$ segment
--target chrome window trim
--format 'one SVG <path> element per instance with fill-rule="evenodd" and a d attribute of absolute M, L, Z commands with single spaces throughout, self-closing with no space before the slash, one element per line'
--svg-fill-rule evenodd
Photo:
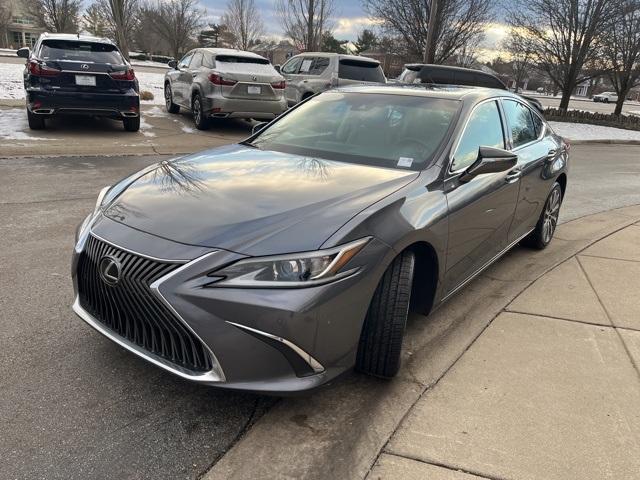
<path fill-rule="evenodd" d="M 234 326 L 266 337 L 282 343 L 294 351 L 301 359 L 306 362 L 315 373 L 321 373 L 326 370 L 321 363 L 303 349 L 292 342 L 282 337 L 250 327 L 230 321 L 225 322 Z"/>
<path fill-rule="evenodd" d="M 467 117 L 460 134 L 456 139 L 454 145 L 450 151 L 449 160 L 447 171 L 449 176 L 453 176 L 466 170 L 469 166 L 455 170 L 452 170 L 454 158 L 454 155 L 465 132 L 472 115 L 479 106 L 489 102 L 495 102 L 501 121 L 503 136 L 503 145 L 507 148 L 507 140 L 505 126 L 506 128 L 506 119 L 502 111 L 500 99 L 504 97 L 492 97 L 482 101 L 475 105 Z"/>

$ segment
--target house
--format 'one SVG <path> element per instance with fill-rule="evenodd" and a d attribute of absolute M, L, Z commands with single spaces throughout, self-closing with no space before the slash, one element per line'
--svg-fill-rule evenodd
<path fill-rule="evenodd" d="M 367 50 L 360 53 L 361 56 L 368 57 L 377 60 L 380 64 L 385 74 L 389 78 L 395 78 L 399 76 L 403 69 L 406 62 L 404 58 L 399 55 L 393 53 L 389 53 L 381 49 L 375 48 Z"/>
<path fill-rule="evenodd" d="M 273 65 L 282 65 L 291 57 L 296 55 L 301 52 L 292 44 L 286 40 L 282 40 L 279 42 L 262 42 L 250 48 L 251 51 L 264 57 L 269 59 Z"/>
<path fill-rule="evenodd" d="M 39 36 L 46 30 L 38 26 L 36 19 L 29 14 L 26 6 L 19 0 L 9 0 L 9 5 L 11 13 L 10 21 L 6 28 L 6 31 L 0 33 L 4 38 L 0 38 L 0 43 L 9 48 L 33 47 Z"/>

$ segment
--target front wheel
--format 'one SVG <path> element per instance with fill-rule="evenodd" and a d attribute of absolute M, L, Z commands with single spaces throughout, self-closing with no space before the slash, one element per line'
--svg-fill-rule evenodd
<path fill-rule="evenodd" d="M 362 331 L 357 354 L 356 366 L 357 370 L 370 375 L 385 378 L 390 378 L 396 375 L 400 367 L 402 344 L 409 309 L 415 259 L 413 252 L 405 251 L 396 258 L 388 268 L 377 286 L 366 316 Z"/>
<path fill-rule="evenodd" d="M 546 202 L 542 212 L 534 230 L 521 242 L 526 246 L 538 249 L 543 249 L 548 246 L 552 239 L 556 229 L 562 200 L 562 189 L 559 183 L 555 182 Z"/>
<path fill-rule="evenodd" d="M 180 106 L 174 103 L 172 99 L 172 91 L 170 83 L 166 83 L 164 91 L 165 101 L 165 105 L 166 109 L 169 113 L 176 114 L 180 112 Z"/>

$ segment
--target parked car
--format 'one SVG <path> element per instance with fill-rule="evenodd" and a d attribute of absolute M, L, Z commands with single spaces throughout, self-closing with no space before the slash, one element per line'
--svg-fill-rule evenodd
<path fill-rule="evenodd" d="M 45 128 L 45 120 L 55 115 L 84 115 L 108 117 L 122 120 L 126 131 L 138 131 L 140 126 L 139 86 L 134 71 L 113 42 L 107 39 L 81 35 L 43 33 L 39 38 L 31 51 L 26 47 L 17 50 L 17 56 L 27 59 L 24 75 L 24 85 L 26 93 L 26 107 L 29 126 L 32 130 Z"/>
<path fill-rule="evenodd" d="M 321 52 L 308 52 L 290 58 L 280 69 L 286 80 L 287 84 L 285 91 L 286 97 L 289 105 L 293 105 L 317 93 L 336 87 L 357 84 L 365 84 L 386 83 L 386 78 L 378 61 L 367 57 Z"/>
<path fill-rule="evenodd" d="M 195 125 L 199 130 L 208 129 L 210 118 L 220 118 L 273 119 L 286 110 L 287 106 L 284 95 L 285 81 L 266 58 L 251 52 L 220 48 L 199 48 L 188 52 L 179 62 L 171 61 L 167 64 L 172 68 L 165 74 L 164 87 L 166 108 L 171 113 L 178 113 L 181 107 L 191 111 Z"/>
<path fill-rule="evenodd" d="M 611 102 L 616 103 L 618 100 L 618 95 L 614 92 L 602 92 L 604 93 L 597 94 L 593 96 L 593 101 L 596 102 L 600 102 L 607 103 Z"/>
<path fill-rule="evenodd" d="M 458 67 L 441 65 L 423 64 L 415 63 L 417 64 L 406 64 L 403 71 L 397 79 L 399 83 L 420 84 L 457 85 L 484 87 L 505 90 L 509 90 L 506 86 L 498 77 L 480 70 Z M 544 112 L 544 108 L 538 99 L 532 97 L 521 95 L 542 114 Z"/>
<path fill-rule="evenodd" d="M 294 107 L 238 145 L 230 145 L 153 165 L 101 191 L 93 211 L 78 228 L 72 270 L 76 298 L 73 309 L 83 320 L 115 342 L 148 361 L 185 379 L 224 388 L 279 393 L 307 390 L 321 385 L 354 368 L 379 377 L 393 377 L 399 369 L 405 324 L 410 311 L 426 314 L 453 296 L 463 286 L 520 241 L 542 250 L 552 241 L 567 183 L 568 144 L 555 134 L 539 113 L 518 96 L 506 91 L 462 87 L 430 88 L 385 85 L 347 87 L 322 93 Z"/>

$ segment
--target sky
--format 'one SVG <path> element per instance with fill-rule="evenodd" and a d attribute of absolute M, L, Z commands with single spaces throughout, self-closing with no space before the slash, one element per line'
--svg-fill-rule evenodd
<path fill-rule="evenodd" d="M 334 35 L 337 39 L 355 41 L 359 32 L 365 28 L 370 28 L 374 25 L 362 8 L 360 0 L 334 0 L 336 12 L 334 22 Z M 256 5 L 262 16 L 265 26 L 265 36 L 277 38 L 283 35 L 278 18 L 275 11 L 275 0 L 255 0 Z M 506 36 L 507 32 L 503 24 L 496 23 L 488 26 L 482 48 L 479 54 L 480 59 L 485 61 L 497 55 L 499 42 Z M 206 9 L 209 21 L 217 22 L 225 11 L 226 5 L 226 0 L 200 0 Z"/>

